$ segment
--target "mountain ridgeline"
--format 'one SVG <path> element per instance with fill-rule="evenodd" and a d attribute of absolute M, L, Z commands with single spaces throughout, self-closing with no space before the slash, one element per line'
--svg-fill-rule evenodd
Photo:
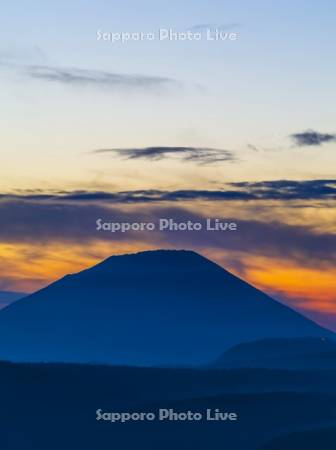
<path fill-rule="evenodd" d="M 293 310 L 279 303 L 209 260 L 192 251 L 159 250 L 119 256 L 113 256 L 93 267 L 75 274 L 68 275 L 45 288 L 14 303 L 0 311 L 0 359 L 14 361 L 104 363 L 116 365 L 153 366 L 195 366 L 209 363 L 216 360 L 229 347 L 245 342 L 268 338 L 333 337 L 333 333 L 320 327 Z"/>
<path fill-rule="evenodd" d="M 6 306 L 11 303 L 27 295 L 27 294 L 20 292 L 0 291 L 0 308 Z"/>

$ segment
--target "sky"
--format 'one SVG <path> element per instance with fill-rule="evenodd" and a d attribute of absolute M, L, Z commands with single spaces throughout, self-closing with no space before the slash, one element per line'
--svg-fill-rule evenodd
<path fill-rule="evenodd" d="M 236 1 L 142 1 L 65 1 L 15 0 L 3 3 L 0 21 L 0 128 L 1 136 L 0 159 L 0 290 L 33 292 L 65 274 L 78 271 L 110 255 L 156 248 L 189 248 L 197 251 L 325 326 L 336 329 L 336 248 L 335 203 L 336 191 L 335 60 L 333 56 L 336 42 L 335 21 L 336 5 L 329 1 Z M 136 232 L 117 234 L 97 232 L 95 225 L 98 218 L 110 221 L 156 221 L 168 216 L 178 221 L 202 221 L 209 217 L 234 220 L 239 226 L 235 233 Z M 129 33 L 154 35 L 154 39 L 111 41 L 112 32 L 115 37 Z M 159 29 L 178 34 L 179 39 L 159 39 Z M 183 33 L 201 34 L 201 39 L 182 40 Z M 221 39 L 209 41 L 207 31 L 220 33 Z"/>

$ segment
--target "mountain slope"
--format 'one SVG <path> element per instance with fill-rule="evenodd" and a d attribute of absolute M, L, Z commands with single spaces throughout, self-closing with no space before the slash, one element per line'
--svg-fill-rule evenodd
<path fill-rule="evenodd" d="M 193 252 L 164 250 L 119 256 L 114 256 L 91 268 L 74 275 L 70 275 L 0 311 L 0 359 L 23 361 L 103 362 L 114 364 L 139 365 L 191 365 L 207 363 L 215 359 L 226 349 L 241 342 L 269 337 L 331 336 L 332 334 L 264 294 L 205 258 Z"/>
<path fill-rule="evenodd" d="M 0 308 L 4 307 L 13 302 L 27 295 L 27 294 L 21 292 L 1 291 L 0 292 Z"/>

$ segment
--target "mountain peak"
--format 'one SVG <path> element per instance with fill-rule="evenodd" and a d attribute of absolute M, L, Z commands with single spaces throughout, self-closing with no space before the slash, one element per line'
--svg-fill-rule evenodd
<path fill-rule="evenodd" d="M 87 270 L 114 270 L 124 268 L 132 269 L 137 266 L 140 271 L 143 268 L 149 269 L 155 272 L 163 269 L 184 267 L 186 270 L 189 267 L 194 270 L 202 265 L 210 264 L 214 264 L 203 256 L 191 250 L 181 249 L 158 249 L 120 255 L 113 255 Z"/>
<path fill-rule="evenodd" d="M 122 254 L 123 255 L 113 255 L 102 261 L 102 264 L 107 261 L 117 258 L 142 258 L 150 259 L 153 258 L 157 259 L 158 258 L 171 258 L 169 259 L 176 258 L 187 257 L 194 258 L 195 256 L 199 258 L 204 258 L 200 254 L 194 251 L 185 249 L 155 249 L 149 250 L 139 252 Z"/>

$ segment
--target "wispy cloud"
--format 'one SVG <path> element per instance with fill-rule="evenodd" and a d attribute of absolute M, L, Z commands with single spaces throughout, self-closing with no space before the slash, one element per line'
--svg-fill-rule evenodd
<path fill-rule="evenodd" d="M 16 64 L 46 64 L 48 59 L 44 51 L 38 46 L 25 46 L 21 47 L 13 46 L 9 46 L 5 47 L 1 46 L 0 49 L 0 64 L 3 66 L 10 66 Z"/>
<path fill-rule="evenodd" d="M 322 133 L 312 130 L 308 130 L 303 132 L 293 134 L 290 136 L 296 146 L 320 146 L 325 143 L 336 141 L 336 134 L 330 133 Z"/>
<path fill-rule="evenodd" d="M 0 47 L 0 66 L 29 78 L 43 81 L 75 86 L 83 86 L 114 88 L 124 88 L 142 90 L 173 88 L 181 87 L 182 83 L 177 80 L 170 77 L 133 73 L 121 73 L 110 71 L 95 70 L 73 67 L 65 67 L 48 64 L 48 59 L 43 50 L 36 46 L 25 48 L 8 47 L 6 48 Z"/>
<path fill-rule="evenodd" d="M 62 203 L 89 202 L 128 203 L 145 203 L 176 202 L 204 200 L 209 201 L 257 201 L 270 200 L 274 201 L 303 200 L 310 201 L 317 200 L 336 200 L 336 179 L 328 180 L 307 180 L 303 181 L 287 180 L 262 181 L 258 182 L 242 182 L 228 183 L 220 190 L 158 190 L 154 189 L 110 192 L 104 191 L 63 191 L 46 193 L 40 190 L 14 193 L 0 193 L 0 202 L 17 201 L 21 203 L 26 201 Z"/>
<path fill-rule="evenodd" d="M 171 78 L 158 76 L 135 74 L 126 74 L 95 70 L 89 70 L 74 68 L 65 68 L 37 65 L 25 66 L 24 71 L 27 76 L 33 79 L 75 86 L 88 86 L 114 88 L 126 88 L 142 90 L 161 88 L 177 87 L 181 84 L 176 80 Z"/>
<path fill-rule="evenodd" d="M 101 88 L 113 90 L 123 90 L 143 92 L 160 92 L 173 89 L 178 89 L 183 87 L 182 83 L 172 78 L 160 76 L 141 74 L 131 74 L 74 68 L 66 68 L 42 65 L 20 64 L 3 57 L 2 58 L 0 53 L 0 66 L 19 75 L 29 79 L 75 87 L 83 87 Z"/>
<path fill-rule="evenodd" d="M 210 164 L 227 161 L 236 161 L 234 154 L 230 151 L 226 150 L 202 147 L 173 147 L 155 146 L 157 147 L 133 148 L 122 148 L 102 149 L 94 150 L 93 153 L 113 153 L 126 158 L 127 159 L 136 159 L 161 160 L 170 156 L 174 156 L 186 161 L 196 162 L 198 164 Z"/>

